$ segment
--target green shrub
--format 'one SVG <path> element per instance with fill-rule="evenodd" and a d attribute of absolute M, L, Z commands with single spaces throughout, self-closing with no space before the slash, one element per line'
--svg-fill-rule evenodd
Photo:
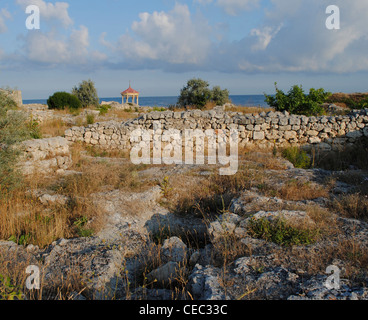
<path fill-rule="evenodd" d="M 308 116 L 325 114 L 322 105 L 328 98 L 332 94 L 329 92 L 325 92 L 323 88 L 317 89 L 311 88 L 308 95 L 304 93 L 302 86 L 295 85 L 291 88 L 287 94 L 286 94 L 281 90 L 277 88 L 277 83 L 275 83 L 276 95 L 274 96 L 270 96 L 265 94 L 265 101 L 269 106 L 273 107 L 277 111 L 286 111 L 293 114 L 306 115 Z"/>
<path fill-rule="evenodd" d="M 159 107 L 155 106 L 156 107 L 153 107 L 152 111 L 162 112 L 167 110 L 167 109 L 163 107 Z"/>
<path fill-rule="evenodd" d="M 0 300 L 23 300 L 23 294 L 20 288 L 12 283 L 12 281 L 10 277 L 6 276 L 4 276 L 0 274 Z"/>
<path fill-rule="evenodd" d="M 81 102 L 83 108 L 85 108 L 89 106 L 93 106 L 98 107 L 99 105 L 99 99 L 95 85 L 93 81 L 91 80 L 83 80 L 79 85 L 78 87 L 75 86 L 72 90 L 72 94 L 78 98 Z"/>
<path fill-rule="evenodd" d="M 20 150 L 12 147 L 15 144 L 29 139 L 40 138 L 41 134 L 39 130 L 38 123 L 32 119 L 28 120 L 24 114 L 15 111 L 11 111 L 12 109 L 16 109 L 16 104 L 4 93 L 0 91 L 0 196 L 4 196 L 8 192 L 20 186 L 23 177 L 17 171 L 16 166 L 20 152 Z"/>
<path fill-rule="evenodd" d="M 86 226 L 88 222 L 88 218 L 86 216 L 82 216 L 75 220 L 73 224 L 77 230 L 77 234 L 81 237 L 91 237 L 93 234 L 93 230 L 91 229 L 87 229 Z"/>
<path fill-rule="evenodd" d="M 87 113 L 86 118 L 87 125 L 94 124 L 95 120 L 95 118 L 93 114 L 88 114 Z"/>
<path fill-rule="evenodd" d="M 97 108 L 100 112 L 100 115 L 104 115 L 108 113 L 108 112 L 111 108 L 111 106 L 109 105 L 101 105 Z"/>
<path fill-rule="evenodd" d="M 254 238 L 263 239 L 267 241 L 275 243 L 282 246 L 305 245 L 313 244 L 317 239 L 319 231 L 317 230 L 297 228 L 287 223 L 286 219 L 280 218 L 270 221 L 264 218 L 259 219 L 250 219 L 247 229 L 248 233 Z"/>
<path fill-rule="evenodd" d="M 75 96 L 69 93 L 65 92 L 57 92 L 48 98 L 47 102 L 49 109 L 51 109 L 64 110 L 65 108 L 76 109 L 80 109 L 82 105 L 80 100 Z"/>
<path fill-rule="evenodd" d="M 345 104 L 348 108 L 353 109 L 359 109 L 368 108 L 368 94 L 366 93 L 342 94 L 344 93 L 336 93 L 334 94 L 333 94 L 328 98 L 326 102 L 329 103 L 340 103 Z"/>
<path fill-rule="evenodd" d="M 229 92 L 227 89 L 223 90 L 218 86 L 215 86 L 211 91 L 209 88 L 209 83 L 201 79 L 195 79 L 195 78 L 188 81 L 186 86 L 181 89 L 180 95 L 178 99 L 178 105 L 185 107 L 190 106 L 195 106 L 200 109 L 204 108 L 207 102 L 213 101 L 217 104 L 223 104 L 229 100 Z"/>
<path fill-rule="evenodd" d="M 301 168 L 306 169 L 310 168 L 311 164 L 311 160 L 305 151 L 298 147 L 291 147 L 284 149 L 282 152 L 282 156 L 288 160 L 297 168 Z"/>
<path fill-rule="evenodd" d="M 217 105 L 223 105 L 228 102 L 229 102 L 229 91 L 226 89 L 222 90 L 219 86 L 215 86 L 212 90 L 212 96 L 211 101 L 212 101 Z"/>
<path fill-rule="evenodd" d="M 5 117 L 6 115 L 8 110 L 15 110 L 17 107 L 16 102 L 12 99 L 10 97 L 5 91 L 1 90 L 0 91 L 0 117 Z"/>
<path fill-rule="evenodd" d="M 42 134 L 40 129 L 39 124 L 36 120 L 32 119 L 28 121 L 27 120 L 26 125 L 29 131 L 30 137 L 33 139 L 42 139 Z"/>

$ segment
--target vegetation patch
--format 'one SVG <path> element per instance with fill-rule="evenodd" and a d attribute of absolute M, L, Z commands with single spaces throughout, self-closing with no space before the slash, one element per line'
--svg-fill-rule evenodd
<path fill-rule="evenodd" d="M 290 161 L 296 168 L 301 168 L 306 169 L 310 168 L 311 164 L 311 160 L 307 153 L 299 147 L 293 146 L 295 147 L 290 147 L 283 150 L 282 151 L 282 156 L 286 159 Z"/>
<path fill-rule="evenodd" d="M 276 94 L 273 96 L 265 94 L 265 101 L 269 106 L 273 107 L 277 111 L 286 111 L 292 114 L 297 114 L 301 115 L 314 116 L 324 114 L 324 109 L 322 105 L 332 93 L 326 91 L 322 88 L 318 89 L 310 88 L 309 94 L 305 94 L 304 90 L 301 86 L 295 85 L 286 93 L 285 93 L 277 87 L 277 83 L 275 83 Z"/>
<path fill-rule="evenodd" d="M 193 78 L 188 81 L 186 86 L 181 89 L 180 95 L 178 99 L 178 105 L 183 107 L 190 106 L 195 106 L 200 109 L 204 109 L 205 105 L 209 102 L 213 102 L 217 105 L 222 105 L 229 101 L 229 91 L 226 89 L 222 90 L 219 86 L 215 86 L 212 90 L 209 87 L 209 83 L 201 79 L 197 79 Z"/>
<path fill-rule="evenodd" d="M 342 195 L 332 202 L 332 209 L 342 215 L 348 218 L 358 219 L 368 221 L 368 196 L 357 193 L 354 194 Z"/>
<path fill-rule="evenodd" d="M 270 221 L 264 218 L 260 219 L 250 219 L 247 229 L 248 233 L 254 238 L 263 239 L 267 241 L 275 243 L 282 246 L 305 245 L 309 245 L 314 243 L 317 241 L 319 234 L 319 229 L 310 229 L 298 227 L 293 226 L 284 219 L 280 218 Z"/>
<path fill-rule="evenodd" d="M 72 94 L 81 102 L 81 106 L 84 108 L 91 106 L 98 107 L 99 105 L 99 99 L 95 85 L 93 81 L 91 80 L 83 80 L 79 85 L 74 87 L 72 90 Z"/>
<path fill-rule="evenodd" d="M 81 101 L 75 96 L 69 93 L 65 92 L 56 92 L 47 100 L 47 104 L 50 110 L 51 109 L 64 110 L 67 108 L 74 110 L 80 109 L 82 106 Z"/>
<path fill-rule="evenodd" d="M 334 93 L 328 98 L 326 102 L 331 103 L 342 105 L 349 107 L 351 109 L 360 109 L 367 108 L 368 106 L 368 93 L 356 93 L 352 94 L 338 93 Z"/>

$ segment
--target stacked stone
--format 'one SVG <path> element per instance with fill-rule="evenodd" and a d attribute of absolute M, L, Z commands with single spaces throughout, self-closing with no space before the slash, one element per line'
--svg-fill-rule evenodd
<path fill-rule="evenodd" d="M 66 139 L 70 141 L 81 141 L 87 144 L 99 146 L 106 149 L 130 149 L 130 135 L 133 130 L 138 129 L 148 130 L 152 137 L 156 125 L 159 121 L 162 130 L 175 129 L 182 132 L 186 129 L 198 129 L 204 131 L 208 129 L 223 130 L 228 136 L 231 129 L 238 130 L 239 134 L 239 145 L 254 144 L 269 147 L 273 146 L 306 145 L 317 145 L 323 149 L 336 149 L 340 146 L 351 143 L 364 136 L 368 137 L 368 109 L 352 111 L 349 115 L 309 117 L 301 115 L 291 115 L 287 112 L 263 112 L 259 114 L 245 114 L 237 112 L 224 112 L 223 108 L 218 107 L 208 111 L 195 110 L 179 112 L 166 111 L 141 114 L 138 118 L 122 123 L 112 121 L 90 125 L 86 127 L 73 127 L 65 132 Z"/>
<path fill-rule="evenodd" d="M 35 172 L 46 173 L 54 172 L 61 173 L 72 165 L 72 161 L 68 142 L 65 138 L 59 137 L 52 138 L 26 141 L 22 143 L 21 148 L 24 152 L 22 159 L 20 162 L 20 167 L 23 173 L 27 175 L 37 173 Z"/>

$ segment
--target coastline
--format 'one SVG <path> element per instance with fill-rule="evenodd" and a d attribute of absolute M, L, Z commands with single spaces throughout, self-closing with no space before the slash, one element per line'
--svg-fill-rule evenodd
<path fill-rule="evenodd" d="M 242 106 L 246 106 L 269 107 L 265 101 L 264 103 L 265 98 L 264 95 L 230 95 L 230 99 L 233 104 Z M 166 107 L 176 104 L 178 97 L 174 96 L 159 96 L 155 97 L 140 97 L 140 106 L 161 107 Z M 29 104 L 47 104 L 47 99 L 24 99 L 22 103 L 26 105 Z M 109 102 L 114 101 L 121 103 L 121 97 L 112 97 L 108 98 L 100 98 L 100 103 L 103 101 Z"/>

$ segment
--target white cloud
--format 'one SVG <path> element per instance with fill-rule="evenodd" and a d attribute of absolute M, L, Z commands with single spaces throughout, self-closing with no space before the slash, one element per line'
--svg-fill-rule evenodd
<path fill-rule="evenodd" d="M 268 46 L 272 40 L 282 28 L 282 23 L 279 27 L 275 28 L 269 27 L 265 27 L 261 29 L 252 29 L 250 34 L 251 36 L 255 36 L 257 38 L 257 42 L 251 46 L 251 50 L 254 51 L 259 51 L 266 50 Z"/>
<path fill-rule="evenodd" d="M 213 0 L 194 0 L 194 3 L 197 3 L 201 5 L 205 5 L 209 4 L 213 2 Z"/>
<path fill-rule="evenodd" d="M 59 21 L 65 28 L 73 24 L 73 20 L 70 17 L 68 12 L 69 4 L 65 2 L 58 2 L 52 3 L 41 0 L 16 0 L 16 3 L 22 7 L 25 10 L 26 7 L 30 5 L 37 5 L 40 9 L 40 13 L 42 18 L 49 22 Z"/>
<path fill-rule="evenodd" d="M 227 48 L 221 52 L 218 48 L 216 58 L 214 53 L 211 58 L 213 67 L 218 67 L 222 61 L 221 69 L 232 71 L 259 72 L 311 72 L 334 73 L 345 73 L 361 71 L 368 71 L 368 59 L 366 55 L 368 48 L 367 21 L 364 12 L 368 12 L 368 2 L 363 2 L 359 0 L 352 0 L 348 2 L 341 0 L 335 0 L 335 4 L 340 7 L 341 15 L 341 30 L 328 30 L 325 25 L 326 20 L 328 16 L 325 12 L 327 5 L 321 4 L 320 0 L 272 0 L 273 5 L 265 14 L 262 25 L 253 28 L 249 34 L 239 41 L 230 43 L 223 42 L 222 46 Z"/>
<path fill-rule="evenodd" d="M 4 8 L 0 10 L 0 34 L 3 33 L 4 33 L 8 30 L 6 25 L 4 21 L 11 18 L 11 14 Z"/>
<path fill-rule="evenodd" d="M 246 10 L 250 10 L 258 6 L 260 1 L 261 0 L 217 0 L 217 4 L 221 7 L 230 15 L 237 15 L 241 12 Z"/>
<path fill-rule="evenodd" d="M 26 37 L 26 55 L 30 61 L 52 65 L 63 64 L 92 66 L 99 63 L 122 68 L 159 69 L 177 72 L 195 70 L 230 72 L 304 72 L 343 73 L 359 71 L 368 71 L 368 58 L 365 54 L 368 50 L 367 19 L 364 13 L 368 11 L 368 1 L 352 0 L 348 2 L 341 0 L 334 0 L 334 4 L 340 7 L 341 15 L 341 29 L 331 31 L 326 28 L 326 5 L 319 0 L 270 0 L 271 6 L 264 8 L 264 15 L 245 37 L 237 41 L 226 41 L 228 33 L 224 32 L 217 35 L 221 21 L 215 21 L 212 28 L 204 17 L 191 13 L 187 5 L 176 3 L 171 11 L 142 12 L 131 26 L 130 30 L 121 35 L 114 43 L 109 41 L 106 33 L 101 33 L 99 41 L 109 53 L 108 55 L 90 48 L 88 28 L 83 26 L 78 29 L 68 28 L 73 22 L 69 16 L 67 4 L 62 2 L 51 4 L 41 0 L 31 0 L 36 3 L 43 4 L 50 20 L 55 14 L 54 9 L 62 3 L 62 14 L 55 18 L 62 22 L 65 29 L 52 28 L 49 32 L 42 30 L 28 33 Z M 231 15 L 245 10 L 249 10 L 260 4 L 260 0 L 192 0 L 197 3 L 219 5 Z M 16 0 L 20 4 L 26 5 L 30 0 Z"/>
<path fill-rule="evenodd" d="M 89 34 L 87 27 L 81 26 L 79 30 L 77 29 L 73 30 L 68 38 L 64 38 L 54 31 L 51 31 L 47 33 L 37 32 L 28 33 L 26 40 L 26 51 L 27 57 L 30 61 L 35 62 L 53 65 L 54 64 L 69 64 L 73 65 L 86 63 L 88 58 Z"/>
<path fill-rule="evenodd" d="M 287 25 L 277 34 L 277 40 L 267 47 L 269 56 L 273 55 L 285 69 L 292 67 L 300 70 L 307 71 L 340 72 L 358 71 L 363 69 L 368 70 L 368 65 L 366 64 L 365 51 L 368 44 L 367 39 L 367 31 L 366 15 L 363 13 L 368 11 L 368 1 L 352 0 L 348 2 L 341 0 L 335 0 L 333 3 L 339 6 L 342 13 L 342 21 L 341 30 L 328 30 L 325 25 L 326 18 L 329 16 L 325 14 L 327 5 L 323 5 L 317 0 L 300 1 L 289 0 L 279 1 L 273 0 L 275 7 L 268 14 L 268 23 L 274 23 L 282 21 Z M 352 56 L 356 60 L 352 64 Z M 357 50 L 353 55 L 352 49 Z"/>
<path fill-rule="evenodd" d="M 139 15 L 140 20 L 133 22 L 132 27 L 133 36 L 127 33 L 121 36 L 116 46 L 118 52 L 124 55 L 126 60 L 141 61 L 149 63 L 163 63 L 168 65 L 173 64 L 190 64 L 194 65 L 202 63 L 207 56 L 211 42 L 209 37 L 210 29 L 206 22 L 201 18 L 196 19 L 192 17 L 187 5 L 182 5 L 177 3 L 171 12 L 156 12 L 150 13 L 144 12 Z M 108 47 L 112 47 L 104 39 L 104 34 L 100 40 Z"/>

